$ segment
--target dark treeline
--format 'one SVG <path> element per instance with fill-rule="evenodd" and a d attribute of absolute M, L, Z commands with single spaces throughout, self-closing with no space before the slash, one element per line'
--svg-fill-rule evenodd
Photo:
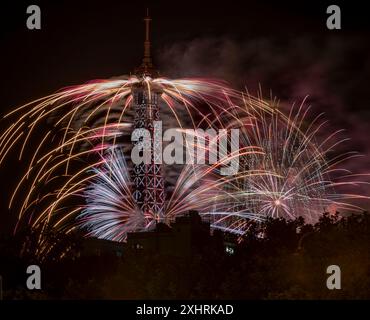
<path fill-rule="evenodd" d="M 3 239 L 1 245 L 1 273 L 3 277 L 4 299 L 370 299 L 370 215 L 366 213 L 340 218 L 336 215 L 324 214 L 316 225 L 308 225 L 300 218 L 294 221 L 287 221 L 283 219 L 270 219 L 262 225 L 253 225 L 247 235 L 236 246 L 234 254 L 228 255 L 212 243 L 206 245 L 201 251 L 189 257 L 169 256 L 160 253 L 134 255 L 126 254 L 121 257 L 105 256 L 76 256 L 81 239 L 77 237 L 61 239 L 62 244 L 72 248 L 66 258 L 60 261 L 48 259 L 41 264 L 42 276 L 42 290 L 29 291 L 25 286 L 27 276 L 25 272 L 27 264 L 38 263 L 30 257 L 16 258 L 21 246 L 17 244 L 17 238 Z M 329 290 L 326 286 L 327 275 L 326 270 L 329 265 L 338 265 L 341 269 L 341 290 Z M 215 244 L 224 235 L 216 233 L 213 237 Z"/>

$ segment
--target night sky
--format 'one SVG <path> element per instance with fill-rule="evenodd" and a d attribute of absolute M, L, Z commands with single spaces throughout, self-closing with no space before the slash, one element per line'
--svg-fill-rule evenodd
<path fill-rule="evenodd" d="M 143 26 L 142 18 L 148 5 L 153 19 L 152 32 L 153 58 L 163 76 L 174 77 L 187 77 L 191 76 L 216 77 L 228 80 L 232 86 L 242 89 L 245 85 L 253 94 L 260 84 L 267 96 L 270 90 L 285 104 L 289 105 L 309 95 L 308 101 L 316 113 L 325 112 L 325 116 L 330 122 L 327 131 L 345 129 L 344 136 L 352 138 L 340 151 L 349 149 L 362 152 L 364 157 L 346 165 L 356 173 L 367 172 L 370 166 L 370 146 L 369 141 L 370 102 L 368 86 L 370 82 L 370 44 L 369 40 L 370 20 L 360 2 L 351 5 L 336 0 L 342 11 L 342 30 L 331 31 L 326 28 L 326 8 L 331 2 L 315 4 L 311 1 L 284 2 L 280 1 L 226 1 L 222 2 L 156 1 L 152 3 L 139 1 L 16 1 L 4 0 L 2 4 L 1 35 L 1 96 L 0 113 L 4 114 L 16 106 L 46 95 L 66 86 L 83 83 L 92 79 L 105 78 L 127 74 L 140 64 L 142 56 Z M 1 187 L 1 229 L 8 230 L 11 213 L 6 209 L 9 195 L 19 176 L 19 164 L 10 160 L 0 171 Z M 40 4 L 42 16 L 42 30 L 27 30 L 26 25 L 26 7 L 32 4 Z M 370 189 L 363 188 L 368 195 Z"/>

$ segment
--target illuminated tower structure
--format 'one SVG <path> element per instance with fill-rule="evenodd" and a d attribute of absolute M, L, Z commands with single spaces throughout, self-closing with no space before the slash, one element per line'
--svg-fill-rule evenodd
<path fill-rule="evenodd" d="M 154 78 L 159 74 L 155 69 L 152 62 L 150 51 L 149 25 L 151 20 L 148 13 L 144 19 L 145 23 L 144 57 L 141 65 L 135 70 L 135 74 L 141 81 L 133 90 L 133 107 L 135 112 L 134 119 L 134 127 L 141 138 L 143 135 L 140 129 L 147 130 L 150 132 L 151 150 L 151 158 L 149 164 L 142 163 L 133 165 L 133 177 L 134 187 L 133 194 L 136 202 L 145 217 L 154 216 L 157 221 L 163 221 L 164 205 L 164 180 L 162 175 L 161 154 L 154 151 L 162 149 L 156 145 L 162 141 L 161 136 L 155 139 L 155 134 L 161 135 L 161 130 L 155 130 L 156 122 L 160 120 L 159 105 L 160 91 L 154 87 L 150 87 L 148 83 L 144 80 L 149 77 Z M 140 143 L 141 141 L 135 142 Z"/>

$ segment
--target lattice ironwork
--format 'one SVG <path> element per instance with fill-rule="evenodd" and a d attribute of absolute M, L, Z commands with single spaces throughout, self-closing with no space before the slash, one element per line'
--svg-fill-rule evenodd
<path fill-rule="evenodd" d="M 164 205 L 164 180 L 162 175 L 161 154 L 161 148 L 156 144 L 161 143 L 161 136 L 155 137 L 155 135 L 161 135 L 161 130 L 155 130 L 155 126 L 161 124 L 154 122 L 160 120 L 159 114 L 158 93 L 151 91 L 149 95 L 148 89 L 138 88 L 134 92 L 134 97 L 133 101 L 135 113 L 134 123 L 135 129 L 145 129 L 150 132 L 151 150 L 150 164 L 140 163 L 142 164 L 134 164 L 133 170 L 134 192 L 134 198 L 144 214 L 149 213 L 155 215 L 158 221 L 163 221 Z M 142 136 L 139 131 L 136 131 Z"/>

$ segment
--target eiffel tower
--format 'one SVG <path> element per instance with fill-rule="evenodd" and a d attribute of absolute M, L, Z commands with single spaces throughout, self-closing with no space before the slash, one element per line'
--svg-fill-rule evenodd
<path fill-rule="evenodd" d="M 161 155 L 153 151 L 162 149 L 155 145 L 156 141 L 162 141 L 161 135 L 155 139 L 154 134 L 157 134 L 155 127 L 155 121 L 160 120 L 159 100 L 161 92 L 155 88 L 149 88 L 144 81 L 146 77 L 154 78 L 159 74 L 153 65 L 150 52 L 150 43 L 149 30 L 151 18 L 148 13 L 144 19 L 145 25 L 144 58 L 141 65 L 135 71 L 135 75 L 142 80 L 133 90 L 133 107 L 135 112 L 134 119 L 134 127 L 141 137 L 140 129 L 145 129 L 149 131 L 151 135 L 151 158 L 149 164 L 142 163 L 140 164 L 134 164 L 133 173 L 134 188 L 133 193 L 135 201 L 143 213 L 144 217 L 148 215 L 153 216 L 158 223 L 164 220 L 164 180 L 162 174 L 162 165 L 158 163 L 161 159 Z"/>

